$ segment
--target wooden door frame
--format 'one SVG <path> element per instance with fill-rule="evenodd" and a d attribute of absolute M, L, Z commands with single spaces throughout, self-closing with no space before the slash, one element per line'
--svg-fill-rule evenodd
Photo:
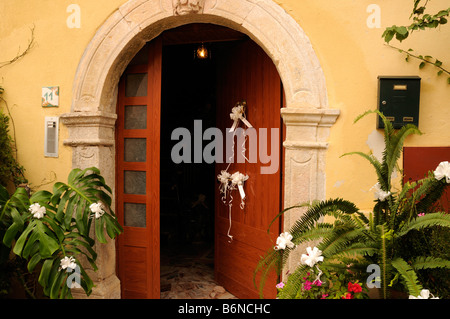
<path fill-rule="evenodd" d="M 172 0 L 129 0 L 118 8 L 96 31 L 80 60 L 74 80 L 71 112 L 62 115 L 61 120 L 67 136 L 63 144 L 72 148 L 72 168 L 98 167 L 109 185 L 115 185 L 115 146 L 114 129 L 117 116 L 115 112 L 118 80 L 133 56 L 148 42 L 165 30 L 188 23 L 210 23 L 225 26 L 246 34 L 262 47 L 274 62 L 282 80 L 285 92 L 286 106 L 280 111 L 286 128 L 284 174 L 284 207 L 300 202 L 325 198 L 325 163 L 329 132 L 339 115 L 339 110 L 329 108 L 325 80 L 319 61 L 306 34 L 292 17 L 272 0 L 252 2 L 245 0 L 234 0 L 231 6 L 228 0 L 206 0 L 203 11 L 179 16 L 172 6 Z M 120 283 L 116 275 L 115 264 L 115 246 L 113 242 L 106 245 L 99 245 L 98 271 L 92 276 L 96 286 L 91 298 L 120 298 Z M 304 212 L 299 210 L 292 213 L 284 222 L 284 229 L 288 229 Z M 287 267 L 294 268 L 298 261 L 294 260 Z"/>

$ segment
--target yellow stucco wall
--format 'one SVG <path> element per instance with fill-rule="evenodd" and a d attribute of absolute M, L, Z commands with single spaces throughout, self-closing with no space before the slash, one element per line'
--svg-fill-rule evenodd
<path fill-rule="evenodd" d="M 450 87 L 444 77 L 436 78 L 436 70 L 430 66 L 419 71 L 417 61 L 405 62 L 403 55 L 384 45 L 381 35 L 386 26 L 408 24 L 412 4 L 410 0 L 393 1 L 349 0 L 334 1 L 326 0 L 285 0 L 276 2 L 296 20 L 308 36 L 318 57 L 325 75 L 330 108 L 341 109 L 341 114 L 337 122 L 331 129 L 329 150 L 327 154 L 326 175 L 327 197 L 341 197 L 354 201 L 363 209 L 371 209 L 373 196 L 369 190 L 377 180 L 368 163 L 356 156 L 340 158 L 342 154 L 353 151 L 380 152 L 380 131 L 375 131 L 375 116 L 368 117 L 357 124 L 353 124 L 354 118 L 366 110 L 377 108 L 377 75 L 419 75 L 422 79 L 420 119 L 420 128 L 425 134 L 419 137 L 408 138 L 406 145 L 423 146 L 450 146 L 450 132 L 446 125 L 450 118 Z M 56 116 L 70 112 L 73 82 L 78 64 L 86 47 L 98 29 L 105 21 L 126 0 L 43 0 L 39 1 L 21 0 L 1 0 L 0 5 L 0 61 L 6 61 L 14 57 L 20 49 L 25 48 L 30 36 L 30 28 L 34 27 L 35 44 L 27 55 L 15 63 L 0 69 L 0 84 L 5 90 L 4 97 L 8 102 L 15 125 L 19 161 L 26 169 L 26 176 L 34 188 L 50 188 L 45 183 L 53 179 L 64 180 L 71 168 L 71 149 L 61 144 L 67 136 L 67 129 L 60 124 L 59 158 L 46 158 L 43 153 L 44 133 L 44 116 Z M 420 53 L 434 56 L 450 65 L 450 26 L 446 25 L 437 29 L 415 33 L 403 43 L 391 42 L 405 49 L 414 48 Z M 41 90 L 42 86 L 60 86 L 60 106 L 56 108 L 41 108 Z M 369 28 L 366 23 L 368 17 L 367 6 L 373 3 L 378 4 L 381 10 L 381 28 Z M 71 13 L 65 11 L 71 3 L 78 4 L 81 10 L 81 28 L 68 28 L 66 21 Z M 443 8 L 449 3 L 445 0 L 434 0 L 427 5 L 430 13 Z"/>
<path fill-rule="evenodd" d="M 65 182 L 72 163 L 70 147 L 62 145 L 63 140 L 67 138 L 67 129 L 60 122 L 59 149 L 59 158 L 44 157 L 44 116 L 58 116 L 71 111 L 72 86 L 78 64 L 86 47 L 102 23 L 125 1 L 121 0 L 93 1 L 65 1 L 46 0 L 42 1 L 14 0 L 1 0 L 0 5 L 0 62 L 12 59 L 18 52 L 26 47 L 30 38 L 30 28 L 34 28 L 34 45 L 27 55 L 15 63 L 0 69 L 0 84 L 5 90 L 4 98 L 8 103 L 16 127 L 16 142 L 18 149 L 18 160 L 26 169 L 26 177 L 33 189 L 50 189 L 52 184 L 43 184 L 56 180 Z M 56 108 L 41 108 L 41 89 L 46 86 L 60 86 L 60 106 Z M 81 9 L 81 28 L 68 28 L 66 21 L 72 12 L 66 12 L 67 7 L 73 3 L 78 3 Z"/>
<path fill-rule="evenodd" d="M 373 114 L 353 125 L 354 119 L 365 111 L 377 108 L 377 75 L 417 75 L 421 77 L 421 92 L 419 126 L 424 135 L 411 137 L 406 140 L 405 146 L 450 146 L 450 131 L 447 124 L 450 119 L 450 86 L 446 81 L 446 77 L 437 77 L 435 68 L 428 66 L 419 71 L 419 60 L 412 59 L 406 64 L 404 55 L 393 49 L 386 46 L 381 36 L 385 28 L 394 25 L 408 25 L 412 22 L 408 19 L 412 10 L 412 1 L 407 0 L 397 1 L 350 0 L 339 1 L 315 0 L 313 1 L 277 1 L 300 25 L 308 36 L 319 59 L 325 75 L 330 108 L 340 108 L 341 114 L 336 124 L 332 127 L 329 141 L 330 147 L 327 156 L 327 197 L 341 197 L 353 201 L 362 209 L 371 209 L 373 205 L 373 193 L 369 190 L 377 181 L 373 168 L 367 161 L 356 155 L 339 158 L 342 154 L 355 151 L 381 153 L 383 147 L 382 130 L 376 130 L 376 118 Z M 390 43 L 406 50 L 412 48 L 420 54 L 434 56 L 450 65 L 450 26 L 445 25 L 437 29 L 413 33 L 410 37 L 401 43 L 394 40 Z M 378 4 L 381 10 L 381 28 L 368 28 L 366 21 L 371 14 L 366 12 L 367 7 L 373 3 Z M 426 12 L 436 13 L 440 10 L 448 7 L 448 1 L 430 1 Z"/>

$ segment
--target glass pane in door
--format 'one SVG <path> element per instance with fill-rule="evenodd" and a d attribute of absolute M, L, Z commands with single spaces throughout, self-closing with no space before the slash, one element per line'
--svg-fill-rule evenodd
<path fill-rule="evenodd" d="M 125 117 L 124 128 L 127 129 L 146 129 L 147 127 L 147 106 L 143 105 L 128 105 L 126 106 L 125 107 Z"/>
<path fill-rule="evenodd" d="M 125 95 L 128 97 L 130 97 L 147 96 L 147 83 L 148 77 L 147 73 L 141 73 L 143 74 L 138 73 L 134 74 L 133 73 L 131 74 L 126 74 Z"/>
<path fill-rule="evenodd" d="M 124 203 L 124 224 L 125 226 L 134 227 L 146 227 L 146 204 L 136 203 Z"/>
<path fill-rule="evenodd" d="M 144 171 L 126 171 L 128 170 L 124 171 L 124 190 L 125 194 L 129 194 L 144 195 L 146 194 L 146 172 Z"/>
<path fill-rule="evenodd" d="M 145 162 L 146 160 L 146 138 L 125 138 L 124 141 L 124 161 L 127 162 Z"/>

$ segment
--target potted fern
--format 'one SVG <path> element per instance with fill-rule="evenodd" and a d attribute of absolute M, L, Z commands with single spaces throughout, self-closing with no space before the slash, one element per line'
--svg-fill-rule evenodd
<path fill-rule="evenodd" d="M 111 190 L 97 168 L 92 167 L 84 170 L 75 169 L 70 172 L 67 183 L 58 182 L 54 184 L 53 193 L 46 191 L 38 191 L 29 197 L 25 189 L 19 187 L 11 197 L 4 187 L 0 185 L 0 220 L 2 231 L 0 232 L 3 248 L 12 249 L 14 253 L 27 261 L 27 267 L 29 271 L 39 270 L 39 276 L 38 281 L 46 295 L 51 298 L 72 298 L 71 288 L 82 288 L 88 296 L 92 291 L 93 282 L 83 267 L 84 260 L 90 264 L 94 271 L 97 271 L 94 243 L 107 243 L 105 232 L 110 238 L 114 238 L 123 231 L 110 207 L 111 203 Z"/>
<path fill-rule="evenodd" d="M 450 268 L 450 263 L 448 259 L 423 255 L 410 256 L 406 260 L 401 248 L 408 236 L 415 232 L 420 232 L 428 228 L 439 227 L 447 230 L 450 226 L 450 216 L 444 212 L 435 212 L 429 209 L 440 198 L 450 181 L 450 169 L 448 162 L 444 163 L 434 172 L 430 172 L 428 176 L 416 182 L 408 182 L 396 193 L 392 188 L 391 177 L 402 151 L 404 141 L 407 136 L 422 133 L 413 125 L 407 125 L 395 132 L 392 125 L 378 110 L 366 112 L 357 118 L 355 122 L 367 115 L 375 113 L 379 115 L 385 124 L 384 134 L 385 148 L 381 162 L 371 154 L 357 152 L 345 154 L 343 156 L 355 154 L 367 159 L 376 171 L 378 181 L 374 188 L 376 197 L 373 213 L 363 214 L 354 203 L 340 198 L 298 205 L 285 209 L 276 218 L 295 208 L 307 207 L 306 212 L 292 227 L 289 232 L 291 245 L 284 244 L 282 249 L 274 249 L 267 252 L 258 263 L 254 275 L 254 282 L 257 286 L 255 278 L 260 275 L 259 289 L 261 293 L 268 271 L 275 270 L 279 275 L 291 252 L 295 250 L 297 245 L 309 242 L 318 242 L 317 248 L 323 258 L 320 264 L 320 273 L 325 272 L 335 274 L 351 274 L 354 279 L 364 284 L 369 276 L 368 269 L 376 266 L 380 271 L 374 282 L 368 283 L 380 288 L 380 297 L 385 299 L 390 297 L 391 288 L 398 285 L 414 298 L 424 295 L 424 290 L 418 279 L 417 272 L 423 269 L 438 268 Z M 290 273 L 282 289 L 278 290 L 278 298 L 297 298 L 303 287 L 303 278 L 314 269 L 301 262 L 297 269 Z M 323 222 L 325 216 L 333 217 L 334 222 Z"/>

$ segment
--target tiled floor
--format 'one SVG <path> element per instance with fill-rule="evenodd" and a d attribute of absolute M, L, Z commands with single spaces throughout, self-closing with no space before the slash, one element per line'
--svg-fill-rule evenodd
<path fill-rule="evenodd" d="M 183 246 L 179 245 L 175 246 L 170 249 L 161 249 L 161 299 L 235 299 L 235 297 L 214 281 L 214 253 L 212 247 L 208 247 L 201 243 L 197 244 L 196 243 Z"/>

